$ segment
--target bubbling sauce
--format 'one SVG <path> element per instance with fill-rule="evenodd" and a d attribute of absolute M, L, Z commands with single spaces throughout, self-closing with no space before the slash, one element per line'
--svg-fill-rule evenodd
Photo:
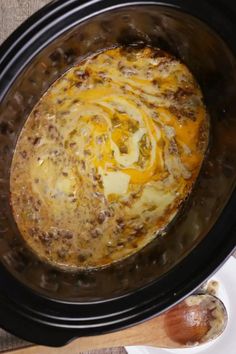
<path fill-rule="evenodd" d="M 189 194 L 198 175 L 207 145 L 208 135 L 208 121 L 199 86 L 186 66 L 166 53 L 153 48 L 134 49 L 118 47 L 106 50 L 90 57 L 68 71 L 51 86 L 30 114 L 19 136 L 12 162 L 10 184 L 13 213 L 20 232 L 27 244 L 40 258 L 57 266 L 75 269 L 82 268 L 101 267 L 122 259 L 140 250 L 164 230 L 177 213 L 181 204 Z"/>

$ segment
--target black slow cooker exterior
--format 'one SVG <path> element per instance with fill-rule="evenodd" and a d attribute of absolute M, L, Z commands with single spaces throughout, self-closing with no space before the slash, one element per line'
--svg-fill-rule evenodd
<path fill-rule="evenodd" d="M 147 1 L 101 0 L 95 1 L 60 0 L 54 1 L 31 17 L 10 36 L 0 49 L 0 258 L 0 326 L 16 335 L 33 342 L 51 346 L 60 346 L 77 337 L 106 333 L 130 326 L 156 315 L 170 307 L 193 291 L 214 272 L 233 251 L 236 242 L 236 195 L 235 189 L 236 172 L 236 7 L 233 1 L 157 0 Z M 92 52 L 116 44 L 155 45 L 177 56 L 188 65 L 201 85 L 211 120 L 211 139 L 208 153 L 198 181 L 191 196 L 178 219 L 169 228 L 165 236 L 157 239 L 136 255 L 100 271 L 69 273 L 55 269 L 35 258 L 21 240 L 11 212 L 9 188 L 9 174 L 11 160 L 17 138 L 27 116 L 35 104 L 52 82 L 80 59 Z"/>

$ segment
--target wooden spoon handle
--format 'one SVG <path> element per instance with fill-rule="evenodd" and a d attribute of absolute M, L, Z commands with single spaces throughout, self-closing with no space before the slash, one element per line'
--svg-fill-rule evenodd
<path fill-rule="evenodd" d="M 124 330 L 108 334 L 86 338 L 81 338 L 76 340 L 77 348 L 79 347 L 81 351 L 84 351 L 94 349 L 106 348 L 123 346 L 138 345 L 146 345 L 158 347 L 171 347 L 176 346 L 176 343 L 170 339 L 165 329 L 165 315 L 161 315 L 157 317 L 143 323 Z"/>
<path fill-rule="evenodd" d="M 11 352 L 11 354 L 59 354 L 75 354 L 96 349 L 108 348 L 133 345 L 146 345 L 158 347 L 158 346 L 167 347 L 173 347 L 175 343 L 168 338 L 163 327 L 164 315 L 159 316 L 143 323 L 127 329 L 112 333 L 96 336 L 79 338 L 73 341 L 66 346 L 61 348 L 53 348 L 38 346 L 34 346 L 27 348 L 21 349 Z"/>

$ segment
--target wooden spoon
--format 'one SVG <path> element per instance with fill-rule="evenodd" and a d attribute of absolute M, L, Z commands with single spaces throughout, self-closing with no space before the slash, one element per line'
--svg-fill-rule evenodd
<path fill-rule="evenodd" d="M 163 314 L 146 322 L 128 329 L 110 334 L 87 338 L 82 338 L 77 340 L 79 347 L 83 350 L 120 346 L 137 345 L 146 345 L 164 348 L 181 348 L 188 347 L 209 342 L 219 336 L 225 329 L 228 317 L 224 304 L 217 298 L 207 294 L 195 295 L 190 296 L 179 304 Z"/>

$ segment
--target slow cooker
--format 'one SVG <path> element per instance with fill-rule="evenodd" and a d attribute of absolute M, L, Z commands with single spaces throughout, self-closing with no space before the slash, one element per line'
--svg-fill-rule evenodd
<path fill-rule="evenodd" d="M 5 41 L 0 50 L 0 262 L 0 325 L 12 333 L 29 341 L 50 346 L 60 346 L 77 337 L 106 333 L 134 325 L 162 312 L 175 304 L 197 288 L 224 262 L 234 249 L 236 241 L 236 193 L 234 189 L 236 180 L 236 8 L 234 1 L 190 0 L 144 0 L 140 1 L 108 0 L 58 0 L 52 2 L 27 20 Z M 10 204 L 9 181 L 10 166 L 18 135 L 32 108 L 47 89 L 58 77 L 82 58 L 96 51 L 116 44 L 123 45 L 138 44 L 155 46 L 167 51 L 179 58 L 189 67 L 201 86 L 210 118 L 210 142 L 208 152 L 195 187 L 179 216 L 162 237 L 158 237 L 138 253 L 122 261 L 103 269 L 77 272 L 64 272 L 44 263 L 33 256 L 21 240 L 12 213 Z"/>

